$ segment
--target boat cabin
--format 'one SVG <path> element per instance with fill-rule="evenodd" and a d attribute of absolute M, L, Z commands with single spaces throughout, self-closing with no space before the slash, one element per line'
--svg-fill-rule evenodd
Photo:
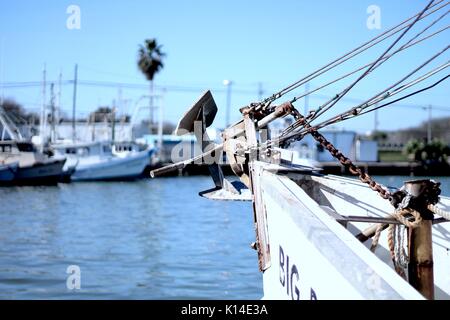
<path fill-rule="evenodd" d="M 25 141 L 7 140 L 2 140 L 0 143 L 0 161 L 5 164 L 19 162 L 19 166 L 22 167 L 32 165 L 37 162 L 41 162 L 44 161 L 45 155 L 39 152 L 34 145 L 30 142 Z"/>

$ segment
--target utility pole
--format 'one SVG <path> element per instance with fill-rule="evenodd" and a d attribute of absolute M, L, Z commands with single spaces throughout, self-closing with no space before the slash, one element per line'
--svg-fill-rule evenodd
<path fill-rule="evenodd" d="M 75 119 L 76 113 L 76 106 L 77 86 L 77 80 L 78 76 L 77 75 L 78 66 L 79 65 L 75 64 L 74 77 L 73 97 L 72 116 L 72 141 L 75 142 L 76 138 L 76 117 Z"/>
<path fill-rule="evenodd" d="M 430 144 L 432 140 L 432 131 L 431 127 L 432 113 L 432 105 L 428 105 L 428 116 L 427 133 L 427 143 Z"/>

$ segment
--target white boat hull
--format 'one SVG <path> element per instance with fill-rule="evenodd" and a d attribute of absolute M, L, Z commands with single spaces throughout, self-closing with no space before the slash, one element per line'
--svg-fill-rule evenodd
<path fill-rule="evenodd" d="M 145 168 L 149 163 L 151 154 L 152 152 L 147 150 L 133 154 L 131 154 L 123 158 L 115 157 L 111 157 L 95 162 L 84 163 L 81 158 L 71 178 L 72 181 L 83 181 L 106 180 L 120 180 L 133 179 L 139 177 L 143 172 Z"/>
<path fill-rule="evenodd" d="M 390 204 L 364 185 L 355 180 L 335 177 L 314 177 L 318 186 L 316 192 L 322 192 L 323 203 L 317 202 L 317 197 L 312 198 L 305 190 L 307 186 L 300 187 L 298 182 L 285 175 L 280 175 L 265 169 L 265 164 L 256 162 L 255 171 L 260 187 L 261 197 L 256 196 L 256 207 L 262 207 L 265 211 L 265 219 L 258 221 L 258 229 L 263 228 L 265 232 L 259 234 L 260 244 L 267 246 L 260 251 L 260 265 L 264 271 L 263 275 L 264 299 L 418 299 L 423 299 L 422 295 L 394 271 L 387 249 L 387 242 L 380 240 L 380 247 L 375 255 L 368 248 L 368 244 L 364 244 L 355 238 L 349 227 L 345 228 L 325 210 L 324 203 L 328 201 L 329 206 L 342 212 L 341 204 L 348 203 L 345 207 L 347 214 L 359 214 L 363 216 L 371 216 L 374 211 L 385 210 L 385 217 L 391 210 Z M 450 258 L 447 251 L 450 244 L 443 236 L 450 233 L 450 228 L 446 223 L 433 226 L 435 267 L 435 286 L 436 298 L 449 298 L 450 288 L 448 273 L 450 269 Z M 347 197 L 356 197 L 353 207 L 349 206 Z M 450 204 L 450 200 L 442 196 L 442 202 Z M 367 199 L 373 200 L 378 206 L 373 206 Z M 361 229 L 365 228 L 368 224 L 362 224 Z M 354 223 L 353 228 L 359 225 Z"/>

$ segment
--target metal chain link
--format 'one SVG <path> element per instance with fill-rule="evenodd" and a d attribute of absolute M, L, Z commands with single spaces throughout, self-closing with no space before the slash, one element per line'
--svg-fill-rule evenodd
<path fill-rule="evenodd" d="M 368 184 L 371 189 L 375 191 L 384 199 L 390 200 L 392 196 L 390 192 L 381 185 L 375 181 L 374 181 L 372 177 L 366 173 L 360 168 L 354 164 L 351 160 L 344 155 L 331 143 L 321 134 L 316 130 L 310 127 L 309 132 L 320 145 L 330 152 L 331 155 L 335 158 L 343 165 L 348 168 L 349 172 L 354 175 L 357 175 L 362 182 Z"/>

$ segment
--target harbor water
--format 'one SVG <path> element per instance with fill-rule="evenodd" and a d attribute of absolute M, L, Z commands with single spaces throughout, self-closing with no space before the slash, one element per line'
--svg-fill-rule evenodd
<path fill-rule="evenodd" d="M 209 177 L 195 177 L 167 178 L 129 182 L 112 182 L 59 184 L 53 187 L 18 187 L 0 188 L 1 209 L 0 214 L 0 299 L 260 299 L 262 295 L 262 276 L 258 270 L 257 253 L 249 247 L 255 236 L 250 202 L 211 201 L 198 196 L 198 192 L 213 187 Z M 376 177 L 377 181 L 390 186 L 399 187 L 411 177 L 392 177 Z M 79 288 L 71 286 L 69 271 L 74 267 L 79 269 L 78 280 Z M 450 195 L 450 177 L 434 178 L 442 182 L 443 195 Z"/>
<path fill-rule="evenodd" d="M 197 192 L 211 187 L 211 179 L 207 177 L 189 177 L 185 178 L 165 178 L 132 182 L 112 182 L 60 184 L 55 187 L 32 187 L 0 188 L 0 197 L 2 201 L 0 231 L 0 299 L 128 299 L 205 299 L 209 298 L 224 299 L 240 298 L 259 299 L 262 294 L 262 283 L 258 269 L 256 252 L 248 246 L 255 240 L 250 203 L 236 202 L 215 202 L 199 197 Z M 79 266 L 81 273 L 79 290 L 69 290 L 66 285 L 67 269 L 71 265 Z"/>

